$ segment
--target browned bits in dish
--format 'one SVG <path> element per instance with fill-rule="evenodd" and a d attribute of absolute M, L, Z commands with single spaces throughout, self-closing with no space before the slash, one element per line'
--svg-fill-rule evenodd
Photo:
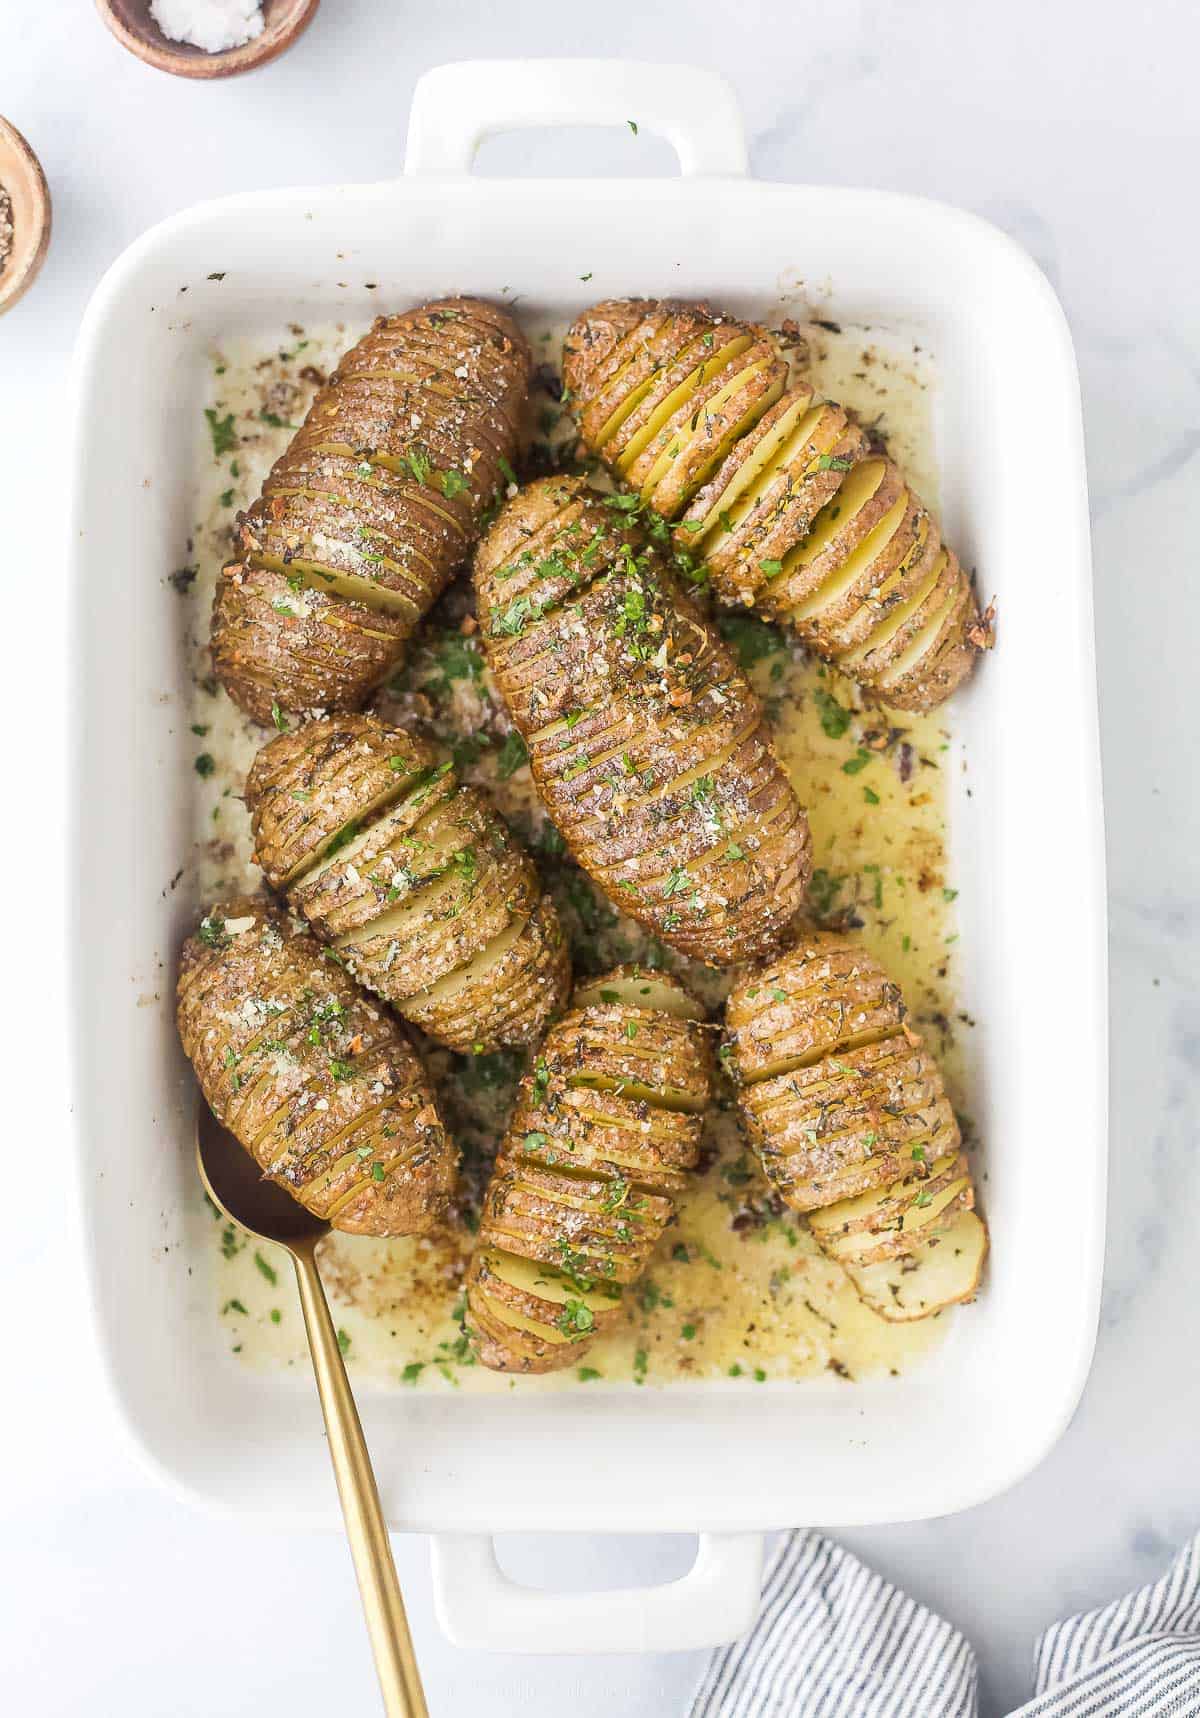
<path fill-rule="evenodd" d="M 775 947 L 803 900 L 811 862 L 807 819 L 773 751 L 760 704 L 719 634 L 686 598 L 656 553 L 626 515 L 576 478 L 551 478 L 532 484 L 504 506 L 476 552 L 475 579 L 479 622 L 494 679 L 527 746 L 534 782 L 575 859 L 621 909 L 681 952 L 719 966 Z"/>
<path fill-rule="evenodd" d="M 990 636 L 964 570 L 894 462 L 871 450 L 866 436 L 841 407 L 814 394 L 806 383 L 788 384 L 787 367 L 761 328 L 714 314 L 705 306 L 632 299 L 599 304 L 576 321 L 565 340 L 564 374 L 587 446 L 675 528 L 675 546 L 703 566 L 718 597 L 786 625 L 819 655 L 893 707 L 923 711 L 941 703 L 967 675 Z"/>
<path fill-rule="evenodd" d="M 177 991 L 177 1018 L 181 1041 L 212 1111 L 262 1168 L 314 1214 L 347 1233 L 393 1236 L 425 1232 L 445 1214 L 458 1159 L 439 1118 L 424 1070 L 398 1024 L 359 989 L 312 937 L 293 928 L 287 917 L 260 897 L 245 897 L 213 907 L 183 947 Z"/>
<path fill-rule="evenodd" d="M 525 338 L 509 314 L 480 300 L 456 297 L 377 321 L 369 333 L 344 355 L 239 525 L 237 558 L 224 568 L 213 607 L 212 644 L 215 673 L 236 703 L 261 723 L 270 721 L 274 707 L 298 713 L 359 708 L 401 660 L 408 638 L 470 550 L 483 514 L 510 471 L 532 362 Z"/>
<path fill-rule="evenodd" d="M 545 1372 L 576 1363 L 592 1342 L 619 1321 L 622 1290 L 640 1277 L 662 1233 L 675 1216 L 675 1201 L 697 1159 L 703 1113 L 711 1099 L 711 1058 L 700 1008 L 674 977 L 629 966 L 588 982 L 576 991 L 572 1011 L 549 1031 L 539 1056 L 521 1083 L 517 1105 L 496 1160 L 468 1273 L 466 1326 L 483 1365 L 507 1372 Z"/>
<path fill-rule="evenodd" d="M 487 1050 L 534 1042 L 565 1003 L 571 979 L 564 934 L 532 862 L 481 793 L 459 783 L 452 765 L 425 742 L 364 714 L 317 719 L 275 738 L 256 757 L 245 786 L 258 860 L 270 882 L 360 981 L 433 1036 L 457 1050 Z"/>
<path fill-rule="evenodd" d="M 935 1060 L 908 1024 L 901 991 L 863 949 L 842 935 L 807 931 L 784 954 L 749 971 L 729 993 L 726 1020 L 743 1117 L 769 1180 L 790 1207 L 809 1214 L 810 1225 L 824 1252 L 846 1266 L 867 1303 L 892 1320 L 922 1316 L 974 1293 L 986 1249 L 986 1230 L 974 1210 L 973 1186 L 959 1131 Z"/>

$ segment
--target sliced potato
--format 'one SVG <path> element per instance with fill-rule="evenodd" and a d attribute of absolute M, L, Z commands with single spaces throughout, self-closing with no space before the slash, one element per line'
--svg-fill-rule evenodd
<path fill-rule="evenodd" d="M 259 722 L 270 722 L 273 707 L 301 714 L 359 708 L 399 662 L 409 637 L 470 548 L 484 510 L 502 486 L 514 453 L 531 364 L 527 342 L 508 313 L 477 299 L 454 298 L 381 319 L 341 360 L 238 527 L 237 554 L 219 583 L 211 624 L 215 673 L 235 701 Z"/>
<path fill-rule="evenodd" d="M 442 1125 L 423 1069 L 394 1019 L 358 989 L 312 937 L 295 930 L 285 915 L 263 899 L 251 896 L 213 907 L 184 946 L 176 994 L 179 1033 L 206 1099 L 219 1121 L 237 1137 L 269 1177 L 287 1188 L 308 1210 L 346 1232 L 386 1236 L 424 1232 L 444 1215 L 458 1159 Z"/>
<path fill-rule="evenodd" d="M 508 1372 L 546 1371 L 576 1362 L 593 1340 L 618 1321 L 622 1289 L 637 1280 L 675 1210 L 673 1198 L 699 1154 L 700 1112 L 710 1100 L 712 1067 L 699 1009 L 674 980 L 655 974 L 653 994 L 666 1006 L 653 1006 L 636 969 L 624 968 L 586 985 L 571 1012 L 550 1029 L 538 1060 L 526 1075 L 488 1187 L 467 1278 L 466 1325 L 483 1365 Z M 686 1114 L 675 1101 L 682 1095 L 695 1109 Z M 637 1001 L 622 1000 L 632 986 Z"/>
<path fill-rule="evenodd" d="M 971 1299 L 977 1291 L 988 1246 L 987 1228 L 977 1212 L 959 1209 L 948 1225 L 904 1254 L 867 1265 L 846 1267 L 849 1275 L 863 1301 L 889 1322 L 904 1322 L 927 1317 L 947 1306 Z"/>
<path fill-rule="evenodd" d="M 703 1020 L 705 1016 L 703 1008 L 674 976 L 662 971 L 628 966 L 616 969 L 603 978 L 586 981 L 575 987 L 572 1000 L 575 1008 L 619 1005 L 629 1008 L 663 1012 L 682 1019 Z"/>
<path fill-rule="evenodd" d="M 349 714 L 315 720 L 270 741 L 256 757 L 245 786 L 258 859 L 268 879 L 323 940 L 332 944 L 352 974 L 430 1034 L 460 1051 L 532 1043 L 566 1001 L 571 976 L 565 938 L 531 861 L 481 794 L 459 783 L 451 766 L 420 740 L 367 716 Z"/>
<path fill-rule="evenodd" d="M 932 1164 L 916 1163 L 895 1180 L 809 1213 L 809 1225 L 826 1254 L 844 1264 L 867 1264 L 902 1254 L 943 1224 L 960 1208 L 970 1208 L 974 1197 L 965 1156 L 957 1152 Z"/>
<path fill-rule="evenodd" d="M 786 368 L 761 329 L 720 316 L 703 306 L 638 300 L 602 302 L 579 318 L 565 338 L 564 375 L 586 445 L 674 527 L 677 549 L 699 561 L 719 597 L 789 626 L 817 653 L 895 708 L 928 709 L 943 701 L 968 674 L 991 637 L 961 565 L 893 462 L 873 452 L 863 432 L 837 404 L 817 398 L 805 382 L 786 387 Z"/>
<path fill-rule="evenodd" d="M 854 1274 L 920 1253 L 974 1205 L 973 1187 L 957 1124 L 936 1063 L 908 1024 L 902 995 L 873 958 L 844 935 L 804 932 L 784 954 L 745 973 L 729 993 L 726 1024 L 743 1118 L 771 1185 L 790 1206 L 804 1213 L 822 1250 Z M 901 1304 L 911 1308 L 918 1302 L 908 1295 Z"/>
<path fill-rule="evenodd" d="M 680 951 L 717 965 L 744 958 L 776 946 L 803 900 L 811 863 L 807 820 L 775 755 L 758 701 L 719 634 L 684 596 L 628 516 L 574 478 L 552 478 L 529 486 L 503 508 L 476 554 L 475 577 L 481 627 L 492 673 L 528 749 L 533 777 L 545 804 L 577 861 L 623 910 Z"/>

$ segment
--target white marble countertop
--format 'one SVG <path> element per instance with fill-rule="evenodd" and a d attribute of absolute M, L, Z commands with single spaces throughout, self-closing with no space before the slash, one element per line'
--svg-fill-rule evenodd
<path fill-rule="evenodd" d="M 201 198 L 248 187 L 380 177 L 399 165 L 413 79 L 441 60 L 522 53 L 619 54 L 720 65 L 740 91 L 759 176 L 893 187 L 951 200 L 993 219 L 1033 251 L 1063 298 L 1079 349 L 1091 470 L 1112 914 L 1113 1144 L 1108 1273 L 1096 1367 L 1073 1425 L 1043 1467 L 1009 1495 L 955 1519 L 846 1535 L 857 1551 L 963 1627 L 980 1652 L 985 1713 L 1002 1713 L 1026 1692 L 1034 1634 L 1051 1618 L 1155 1575 L 1200 1519 L 1196 1305 L 1200 1083 L 1200 787 L 1193 734 L 1200 627 L 1200 307 L 1194 210 L 1200 107 L 1194 89 L 1200 18 L 1185 0 L 1152 0 L 1146 7 L 1019 0 L 995 8 L 858 0 L 812 8 L 745 0 L 736 8 L 661 0 L 623 34 L 620 13 L 568 6 L 329 0 L 303 43 L 263 73 L 207 86 L 161 76 L 123 53 L 86 5 L 10 0 L 0 9 L 1 106 L 39 150 L 55 195 L 55 236 L 42 280 L 0 327 L 0 510 L 6 529 L 4 724 L 22 734 L 36 706 L 47 742 L 33 758 L 10 739 L 4 747 L 11 804 L 4 843 L 6 1155 L 23 1169 L 38 1163 L 36 1202 L 8 1176 L 12 1214 L 0 1259 L 5 1301 L 5 1410 L 0 1419 L 0 1650 L 6 1707 L 32 1716 L 262 1714 L 286 1702 L 293 1717 L 377 1709 L 345 1554 L 335 1542 L 204 1517 L 157 1488 L 136 1464 L 106 1406 L 85 1318 L 55 1022 L 61 1012 L 62 718 L 40 712 L 62 694 L 62 585 L 57 537 L 65 470 L 66 364 L 83 304 L 103 267 L 150 223 Z M 470 1656 L 445 1644 L 432 1617 L 424 1544 L 397 1544 L 433 1712 L 487 1718 L 519 1712 L 657 1718 L 680 1711 L 700 1665 L 696 1655 L 601 1661 Z M 580 1585 L 668 1576 L 690 1560 L 691 1541 L 512 1541 L 504 1555 L 521 1577 Z M 649 139 L 584 134 L 555 147 L 557 171 L 666 171 L 667 151 Z M 538 143 L 497 144 L 492 162 L 536 172 Z M 1051 483 L 1031 420 L 1024 456 L 1031 484 Z M 1030 687 L 1054 746 L 1054 686 Z M 1046 855 L 1045 888 L 1071 888 Z"/>

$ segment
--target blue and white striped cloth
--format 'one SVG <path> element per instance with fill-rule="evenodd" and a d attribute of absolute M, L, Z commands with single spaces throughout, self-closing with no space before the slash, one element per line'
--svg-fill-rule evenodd
<path fill-rule="evenodd" d="M 819 1533 L 797 1531 L 786 1536 L 768 1570 L 757 1624 L 744 1639 L 714 1654 L 691 1708 L 690 1718 L 976 1718 L 977 1671 L 974 1653 L 960 1633 Z M 1187 1545 L 1161 1580 L 1097 1610 L 1051 1626 L 1037 1643 L 1035 1696 L 1009 1718 L 1194 1718 L 1200 1718 L 1200 1534 Z"/>

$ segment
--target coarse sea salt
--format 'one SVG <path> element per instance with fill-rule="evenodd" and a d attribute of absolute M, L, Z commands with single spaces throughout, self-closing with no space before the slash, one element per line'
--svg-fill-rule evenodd
<path fill-rule="evenodd" d="M 151 0 L 150 14 L 169 40 L 191 44 L 210 54 L 241 46 L 262 33 L 264 21 L 260 0 Z"/>

